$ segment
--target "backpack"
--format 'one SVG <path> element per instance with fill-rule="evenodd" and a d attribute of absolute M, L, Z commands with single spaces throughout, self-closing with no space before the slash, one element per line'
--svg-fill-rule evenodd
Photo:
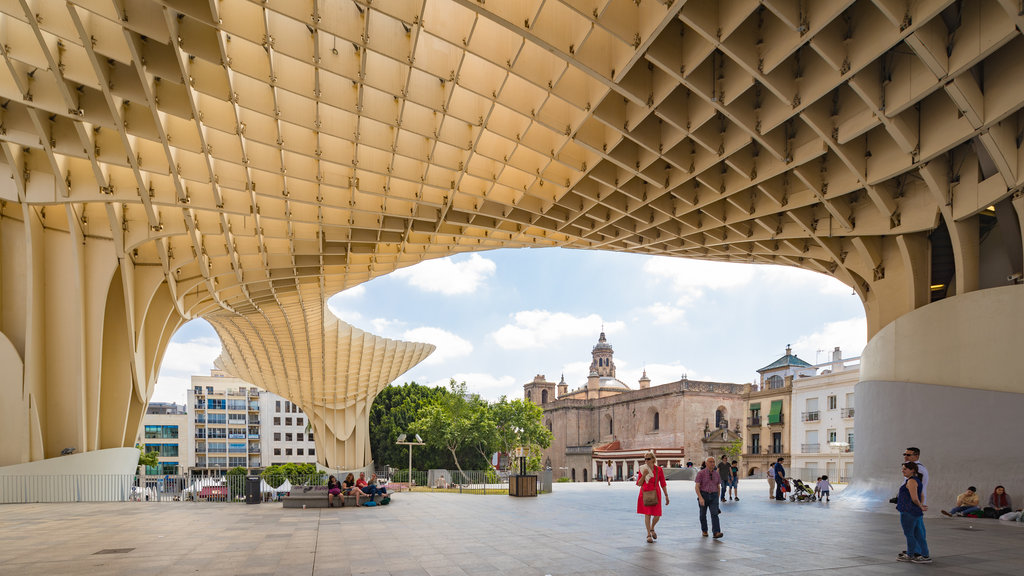
<path fill-rule="evenodd" d="M 373 501 L 374 500 L 369 500 L 362 505 L 367 506 L 376 506 L 378 505 L 377 502 Z"/>
<path fill-rule="evenodd" d="M 379 504 L 382 505 L 387 505 L 389 504 L 391 500 L 390 496 L 387 496 L 383 497 Z"/>

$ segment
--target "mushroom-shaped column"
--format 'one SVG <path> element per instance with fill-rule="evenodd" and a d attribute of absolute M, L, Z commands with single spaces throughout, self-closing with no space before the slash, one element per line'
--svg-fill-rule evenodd
<path fill-rule="evenodd" d="M 245 316 L 218 313 L 206 317 L 221 337 L 223 350 L 216 363 L 219 368 L 234 376 L 288 399 L 304 411 L 314 431 L 318 461 L 323 467 L 349 470 L 365 467 L 372 462 L 369 438 L 369 411 L 375 397 L 382 389 L 427 357 L 436 347 L 430 344 L 393 340 L 368 333 L 336 318 L 317 300 L 296 305 L 284 304 Z"/>

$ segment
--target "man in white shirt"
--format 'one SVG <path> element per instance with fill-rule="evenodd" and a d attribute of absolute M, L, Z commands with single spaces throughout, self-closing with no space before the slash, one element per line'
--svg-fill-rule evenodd
<path fill-rule="evenodd" d="M 920 453 L 920 449 L 916 447 L 907 447 L 903 454 L 905 462 L 912 462 L 916 463 L 921 479 L 920 478 L 921 490 L 920 501 L 922 505 L 927 505 L 927 494 L 928 472 L 925 466 L 919 461 Z M 926 545 L 922 555 L 926 562 L 931 562 L 930 554 Z M 922 541 L 926 542 L 925 524 L 921 523 Z"/>
<path fill-rule="evenodd" d="M 775 486 L 775 469 L 774 465 L 769 465 L 767 472 L 767 477 L 769 485 L 769 498 L 772 499 L 774 498 Z"/>
<path fill-rule="evenodd" d="M 920 449 L 916 447 L 908 447 L 903 454 L 905 462 L 913 462 L 917 464 L 919 474 L 921 475 L 921 503 L 927 505 L 927 494 L 928 472 L 925 466 L 919 461 L 920 453 Z"/>

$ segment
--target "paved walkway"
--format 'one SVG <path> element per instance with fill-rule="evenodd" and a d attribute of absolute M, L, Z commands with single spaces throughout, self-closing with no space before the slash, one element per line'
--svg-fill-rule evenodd
<path fill-rule="evenodd" d="M 203 504 L 176 502 L 0 505 L 0 574 L 103 574 L 118 575 L 159 574 L 272 574 L 475 575 L 524 575 L 811 574 L 860 575 L 917 574 L 1021 574 L 1024 569 L 1024 525 L 990 520 L 930 518 L 926 522 L 933 565 L 898 563 L 895 556 L 905 545 L 896 514 L 860 511 L 836 498 L 829 504 L 768 501 L 766 482 L 741 481 L 741 501 L 724 504 L 722 542 L 700 537 L 692 482 L 669 482 L 671 504 L 658 528 L 659 541 L 647 545 L 642 520 L 635 512 L 637 489 L 628 483 L 557 484 L 553 494 L 532 498 L 430 493 L 400 494 L 389 507 L 287 510 L 276 504 Z"/>

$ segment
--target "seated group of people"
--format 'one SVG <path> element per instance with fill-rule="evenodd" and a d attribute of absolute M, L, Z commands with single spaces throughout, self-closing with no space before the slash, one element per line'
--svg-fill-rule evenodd
<path fill-rule="evenodd" d="M 343 482 L 339 483 L 333 475 L 329 477 L 328 484 L 328 493 L 329 507 L 334 507 L 334 498 L 339 498 L 339 500 L 345 495 L 355 494 L 357 506 L 361 504 L 360 499 L 373 500 L 374 496 L 381 494 L 387 494 L 386 487 L 378 485 L 376 473 L 372 475 L 369 481 L 366 480 L 364 472 L 360 472 L 358 480 L 354 478 L 354 474 L 349 473 Z"/>
<path fill-rule="evenodd" d="M 1023 521 L 1021 509 L 1013 510 L 1011 497 L 1006 493 L 1004 486 L 998 485 L 989 497 L 988 506 L 981 508 L 976 488 L 972 485 L 963 493 L 957 496 L 956 506 L 949 510 L 941 510 L 942 514 L 950 517 L 959 516 L 982 518 L 997 518 L 1010 521 Z"/>

